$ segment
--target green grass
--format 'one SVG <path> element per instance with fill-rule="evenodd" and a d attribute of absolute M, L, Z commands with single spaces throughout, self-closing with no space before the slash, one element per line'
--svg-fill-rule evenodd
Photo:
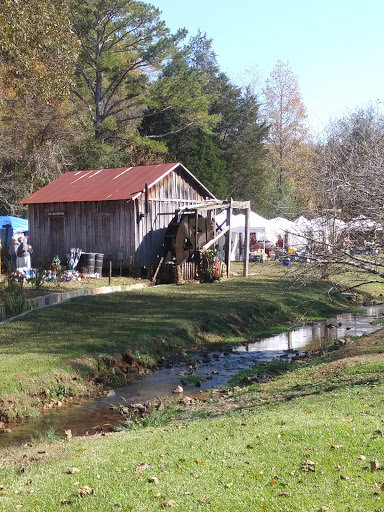
<path fill-rule="evenodd" d="M 212 284 L 188 284 L 184 286 L 161 286 L 143 290 L 80 298 L 61 305 L 33 312 L 24 318 L 1 326 L 0 333 L 0 392 L 18 390 L 23 379 L 46 374 L 59 367 L 67 361 L 84 355 L 111 354 L 129 350 L 139 354 L 141 359 L 148 361 L 182 348 L 197 344 L 206 345 L 210 342 L 234 343 L 265 333 L 275 332 L 306 321 L 326 316 L 343 307 L 342 298 L 328 295 L 329 283 L 315 281 L 309 286 L 301 286 L 294 282 L 277 267 L 265 268 L 266 274 L 245 279 L 235 279 Z"/>
<path fill-rule="evenodd" d="M 180 381 L 182 385 L 195 384 L 195 385 L 200 383 L 206 381 L 206 378 L 196 374 L 192 374 L 190 375 L 185 375 L 180 378 Z"/>
<path fill-rule="evenodd" d="M 27 298 L 35 297 L 53 293 L 58 293 L 68 291 L 75 289 L 92 289 L 100 287 L 109 286 L 109 277 L 103 277 L 101 278 L 89 278 L 78 281 L 61 282 L 57 283 L 53 282 L 46 282 L 38 289 L 32 284 L 28 283 L 24 285 L 24 291 Z M 137 279 L 125 277 L 115 277 L 117 276 L 111 278 L 111 286 L 130 285 L 141 282 L 141 279 Z M 8 277 L 4 274 L 0 276 L 0 283 L 4 282 Z"/>
<path fill-rule="evenodd" d="M 220 511 L 303 512 L 328 510 L 332 512 L 378 512 L 384 510 L 383 472 L 384 462 L 383 426 L 384 366 L 384 340 L 381 332 L 356 342 L 354 349 L 332 352 L 328 361 L 315 360 L 309 366 L 287 371 L 272 381 L 242 389 L 236 388 L 225 397 L 206 404 L 201 403 L 198 409 L 188 408 L 168 425 L 152 426 L 97 439 L 80 439 L 68 443 L 60 442 L 52 445 L 25 447 L 13 453 L 3 455 L 0 473 L 0 510 L 9 511 L 22 504 L 21 510 L 51 512 L 63 508 L 76 511 L 99 512 L 118 510 L 151 512 L 168 508 L 167 503 L 176 511 Z M 85 485 L 93 489 L 93 494 L 80 497 L 77 490 Z M 369 463 L 378 460 L 379 469 L 372 472 Z M 144 462 L 150 465 L 141 472 L 136 469 Z M 67 468 L 77 468 L 79 472 L 69 473 Z M 153 476 L 159 480 L 157 484 L 148 479 Z"/>

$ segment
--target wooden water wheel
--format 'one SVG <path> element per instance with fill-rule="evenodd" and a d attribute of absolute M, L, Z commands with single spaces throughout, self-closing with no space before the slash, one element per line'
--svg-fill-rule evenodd
<path fill-rule="evenodd" d="M 191 259 L 196 251 L 209 241 L 213 239 L 213 228 L 208 219 L 200 215 L 190 214 L 183 214 L 174 217 L 170 223 L 165 234 L 164 251 L 166 261 L 175 261 L 178 265 Z M 196 227 L 196 218 L 197 220 L 197 230 Z"/>

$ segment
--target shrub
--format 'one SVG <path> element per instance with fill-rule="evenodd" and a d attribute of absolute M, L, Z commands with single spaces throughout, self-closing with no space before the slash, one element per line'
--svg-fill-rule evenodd
<path fill-rule="evenodd" d="M 25 297 L 23 288 L 22 283 L 15 281 L 11 279 L 6 280 L 8 281 L 3 282 L 0 291 L 0 297 L 4 306 L 6 316 L 9 317 L 15 316 L 29 309 L 30 307 L 29 303 Z"/>

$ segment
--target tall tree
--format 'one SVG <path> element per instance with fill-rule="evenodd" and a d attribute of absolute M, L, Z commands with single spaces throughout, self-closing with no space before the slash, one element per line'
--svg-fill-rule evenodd
<path fill-rule="evenodd" d="M 265 118 L 270 127 L 268 142 L 269 154 L 272 167 L 275 169 L 278 194 L 278 201 L 283 202 L 284 194 L 289 189 L 296 193 L 307 189 L 305 181 L 306 171 L 312 148 L 309 144 L 309 134 L 306 122 L 306 110 L 301 97 L 298 80 L 287 63 L 278 61 L 267 80 L 263 91 L 264 101 L 263 109 Z"/>
<path fill-rule="evenodd" d="M 317 228 L 313 230 L 311 244 L 317 247 L 310 257 L 314 266 L 320 266 L 324 276 L 333 272 L 340 277 L 340 270 L 357 271 L 356 282 L 361 284 L 369 280 L 384 282 L 384 268 L 382 255 L 378 252 L 377 247 L 382 247 L 384 219 L 383 207 L 384 201 L 384 116 L 378 109 L 371 107 L 357 110 L 329 123 L 326 129 L 324 139 L 317 148 L 318 158 L 314 163 L 310 177 L 313 190 L 318 200 L 317 218 L 321 215 Z M 309 265 L 303 272 L 311 271 Z"/>
<path fill-rule="evenodd" d="M 49 102 L 55 102 L 59 99 L 67 97 L 73 82 L 74 63 L 77 55 L 78 49 L 77 39 L 72 32 L 69 20 L 69 0 L 1 0 L 0 5 L 0 61 L 2 69 L 0 76 L 3 100 L 7 95 L 13 100 L 21 95 L 37 96 Z"/>
<path fill-rule="evenodd" d="M 109 141 L 118 141 L 121 147 L 128 146 L 137 135 L 136 129 L 148 107 L 165 109 L 181 107 L 182 111 L 182 121 L 187 124 L 199 118 L 199 112 L 204 105 L 198 85 L 196 89 L 192 77 L 181 70 L 178 74 L 172 76 L 164 74 L 159 78 L 158 74 L 162 69 L 169 58 L 176 53 L 178 43 L 184 38 L 186 31 L 180 30 L 173 36 L 160 17 L 160 12 L 157 8 L 139 1 L 129 0 L 73 0 L 74 13 L 73 18 L 74 30 L 81 42 L 81 51 L 77 66 L 77 86 L 74 93 L 87 115 L 93 126 L 96 138 L 100 137 Z M 159 134 L 152 134 L 152 139 L 159 139 Z M 151 134 L 146 134 L 148 139 Z"/>
<path fill-rule="evenodd" d="M 236 198 L 256 198 L 256 190 L 260 195 L 265 152 L 264 147 L 267 129 L 259 113 L 259 105 L 255 96 L 248 90 L 244 90 L 232 84 L 227 75 L 220 71 L 212 45 L 212 41 L 206 34 L 199 32 L 169 64 L 164 72 L 164 76 L 178 76 L 182 70 L 187 76 L 194 76 L 194 84 L 198 83 L 205 102 L 206 114 L 202 129 L 196 123 L 190 125 L 187 131 L 183 130 L 180 120 L 183 105 L 178 109 L 154 110 L 140 128 L 147 133 L 167 133 L 165 138 L 171 159 L 180 160 L 190 165 L 190 168 L 219 197 L 225 197 L 229 194 Z"/>
<path fill-rule="evenodd" d="M 270 182 L 266 172 L 265 159 L 267 152 L 265 144 L 268 133 L 268 126 L 261 120 L 259 112 L 259 104 L 256 97 L 247 89 L 238 96 L 236 108 L 232 112 L 232 116 L 228 116 L 223 139 L 228 168 L 230 193 L 236 199 L 251 200 L 252 206 L 260 212 L 265 214 L 266 185 Z M 227 123 L 232 117 L 232 123 Z"/>
<path fill-rule="evenodd" d="M 71 30 L 69 19 L 69 6 L 67 0 L 4 0 L 0 4 L 0 210 L 5 213 L 22 213 L 18 200 L 57 176 L 64 169 L 67 162 L 64 153 L 63 142 L 69 133 L 67 98 L 74 83 L 74 68 L 79 46 L 76 38 Z"/>
<path fill-rule="evenodd" d="M 370 217 L 381 223 L 384 222 L 383 206 L 384 202 L 384 178 L 382 170 L 384 166 L 384 117 L 382 113 L 371 105 L 368 109 L 359 109 L 336 120 L 330 122 L 325 131 L 325 140 L 319 145 L 318 150 L 319 157 L 311 177 L 312 182 L 323 208 L 338 209 L 346 220 L 362 214 Z"/>

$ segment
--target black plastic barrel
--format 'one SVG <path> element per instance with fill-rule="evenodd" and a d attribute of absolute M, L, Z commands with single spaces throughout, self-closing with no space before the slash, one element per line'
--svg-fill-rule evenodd
<path fill-rule="evenodd" d="M 95 261 L 96 253 L 85 253 L 83 252 L 80 257 L 79 264 L 80 271 L 85 274 L 94 274 L 95 272 Z"/>
<path fill-rule="evenodd" d="M 102 271 L 104 254 L 98 253 L 96 253 L 95 258 L 95 274 L 98 274 L 101 278 L 102 274 Z"/>

